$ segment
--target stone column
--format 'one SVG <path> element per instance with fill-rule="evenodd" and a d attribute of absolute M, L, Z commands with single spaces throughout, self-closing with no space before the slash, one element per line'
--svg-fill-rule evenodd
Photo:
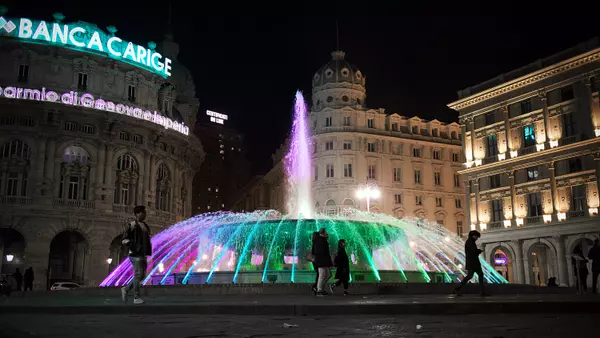
<path fill-rule="evenodd" d="M 475 153 L 475 134 L 474 121 L 471 117 L 471 119 L 469 119 L 469 123 L 471 139 L 471 144 L 472 160 L 474 161 L 476 160 Z"/>
<path fill-rule="evenodd" d="M 599 195 L 600 193 L 600 153 L 596 153 L 594 156 L 595 166 L 595 172 L 598 189 Z M 600 196 L 598 197 L 599 199 L 600 197 Z"/>
<path fill-rule="evenodd" d="M 102 190 L 102 186 L 104 182 L 105 166 L 105 159 L 106 153 L 105 146 L 102 142 L 99 146 L 97 153 L 97 163 L 95 183 L 95 197 L 97 200 L 101 199 Z"/>
<path fill-rule="evenodd" d="M 501 110 L 502 110 L 503 117 L 505 122 L 505 138 L 507 143 L 506 158 L 510 158 L 510 152 L 512 149 L 512 138 L 509 117 L 508 107 L 506 106 L 502 106 Z"/>
<path fill-rule="evenodd" d="M 44 181 L 43 183 L 45 167 L 46 149 L 47 139 L 43 137 L 39 138 L 37 153 L 38 151 L 37 164 L 36 162 L 37 169 L 35 178 L 36 182 L 36 188 L 35 195 L 42 195 L 44 192 Z"/>
<path fill-rule="evenodd" d="M 551 128 L 549 115 L 547 101 L 546 94 L 545 90 L 538 93 L 538 94 L 543 106 L 543 112 L 544 124 L 546 139 L 546 145 L 547 143 L 546 149 L 550 148 L 549 147 L 550 135 Z"/>
<path fill-rule="evenodd" d="M 560 286 L 568 286 L 569 284 L 568 278 L 567 261 L 566 262 L 567 257 L 565 254 L 565 239 L 561 236 L 556 236 L 554 237 L 557 247 L 557 253 L 558 277 L 558 281 Z"/>
<path fill-rule="evenodd" d="M 470 181 L 468 180 L 464 180 L 465 192 L 466 196 L 465 203 L 466 216 L 465 218 L 466 224 L 463 225 L 463 232 L 466 230 L 470 230 L 470 227 L 472 223 L 471 220 L 471 206 L 470 208 L 471 202 L 470 191 L 469 189 L 470 185 Z"/>
<path fill-rule="evenodd" d="M 62 196 L 58 196 L 59 194 L 61 177 L 62 177 L 61 167 L 61 163 L 59 159 L 54 158 L 54 164 L 53 162 L 54 169 L 53 174 L 54 172 L 53 179 L 53 197 L 56 198 L 62 198 Z"/>
<path fill-rule="evenodd" d="M 586 92 L 586 100 L 588 101 L 589 109 L 589 119 L 585 119 L 591 122 L 592 133 L 591 137 L 595 137 L 595 130 L 598 126 L 596 124 L 596 120 L 594 114 L 594 106 L 592 88 L 592 84 L 589 78 L 584 79 L 584 83 L 586 87 L 585 94 Z"/>
<path fill-rule="evenodd" d="M 475 191 L 475 203 L 476 219 L 475 221 L 476 227 L 478 231 L 480 230 L 479 221 L 479 209 L 480 201 L 479 184 L 479 180 L 478 178 L 473 181 L 473 187 Z"/>
<path fill-rule="evenodd" d="M 512 242 L 513 244 L 514 249 L 515 253 L 515 263 L 516 272 L 515 276 L 517 281 L 517 283 L 524 284 L 525 284 L 525 271 L 524 266 L 525 260 L 523 257 L 523 251 L 522 244 L 520 241 L 516 240 Z"/>
<path fill-rule="evenodd" d="M 512 216 L 513 216 L 511 220 L 511 227 L 516 227 L 516 218 L 517 216 L 515 211 L 516 209 L 516 202 L 517 204 L 516 198 L 515 177 L 515 172 L 511 170 L 508 174 L 510 182 L 511 203 Z"/>
<path fill-rule="evenodd" d="M 468 122 L 464 121 L 461 121 L 461 135 L 460 135 L 462 143 L 462 148 L 463 152 L 465 155 L 465 162 L 467 157 L 466 154 L 466 124 L 464 124 Z"/>
<path fill-rule="evenodd" d="M 144 175 L 144 187 L 143 189 L 144 195 L 142 200 L 145 206 L 148 206 L 148 196 L 150 192 L 151 187 L 150 186 L 151 175 L 150 174 L 150 163 L 152 155 L 148 152 L 145 153 Z"/>
<path fill-rule="evenodd" d="M 552 199 L 552 218 L 553 220 L 557 220 L 558 204 L 558 195 L 556 182 L 555 175 L 555 166 L 554 162 L 549 162 L 548 167 L 550 174 L 551 193 Z"/>
<path fill-rule="evenodd" d="M 45 179 L 49 182 L 53 180 L 54 174 L 54 161 L 56 149 L 56 141 L 53 139 L 49 139 L 49 140 L 46 147 L 46 155 L 44 169 L 44 173 Z"/>
<path fill-rule="evenodd" d="M 113 175 L 113 164 L 114 166 L 113 159 L 114 153 L 113 144 L 110 143 L 105 146 L 107 147 L 105 161 L 104 184 L 106 191 L 106 196 L 105 201 L 109 206 L 114 203 L 113 198 L 114 200 L 114 182 L 112 177 Z"/>

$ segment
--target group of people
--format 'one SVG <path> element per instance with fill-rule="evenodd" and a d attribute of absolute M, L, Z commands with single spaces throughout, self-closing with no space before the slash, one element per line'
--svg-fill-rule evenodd
<path fill-rule="evenodd" d="M 579 293 L 587 293 L 587 279 L 589 275 L 588 264 L 589 260 L 593 261 L 591 265 L 592 273 L 592 293 L 597 294 L 598 292 L 598 278 L 600 274 L 600 240 L 596 239 L 593 246 L 589 251 L 586 259 L 581 246 L 577 246 L 574 250 L 574 254 L 572 258 L 573 272 L 575 277 L 577 289 Z"/>
<path fill-rule="evenodd" d="M 23 275 L 18 267 L 12 275 L 4 275 L 0 276 L 0 295 L 9 296 L 14 291 L 28 291 L 26 290 L 32 291 L 34 278 L 33 267 L 28 267 Z"/>
<path fill-rule="evenodd" d="M 349 258 L 346 252 L 346 242 L 343 238 L 338 241 L 338 248 L 334 260 L 331 256 L 328 239 L 329 235 L 325 228 L 321 228 L 318 232 L 314 232 L 312 238 L 312 247 L 308 258 L 312 263 L 316 273 L 315 284 L 311 287 L 316 296 L 325 296 L 329 294 L 324 288 L 331 276 L 331 268 L 336 267 L 336 276 L 337 282 L 329 285 L 330 292 L 333 293 L 336 287 L 343 286 L 344 290 L 343 295 L 349 295 L 348 286 L 350 279 L 350 269 Z"/>

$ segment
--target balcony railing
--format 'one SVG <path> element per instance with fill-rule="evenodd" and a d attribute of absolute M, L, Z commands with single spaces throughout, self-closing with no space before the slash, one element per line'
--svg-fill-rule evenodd
<path fill-rule="evenodd" d="M 95 207 L 95 202 L 93 201 L 81 200 L 59 199 L 54 199 L 53 202 L 53 206 L 66 207 L 77 208 L 94 209 Z"/>
<path fill-rule="evenodd" d="M 525 155 L 529 154 L 534 153 L 537 151 L 537 146 L 535 145 L 527 147 L 526 147 L 519 150 L 519 155 Z"/>
<path fill-rule="evenodd" d="M 25 205 L 32 204 L 32 198 L 28 197 L 16 196 L 2 196 L 1 200 L 2 204 L 15 205 L 21 204 Z"/>
<path fill-rule="evenodd" d="M 525 219 L 525 225 L 533 225 L 542 223 L 542 216 L 530 216 Z"/>
<path fill-rule="evenodd" d="M 585 216 L 585 212 L 582 210 L 578 210 L 580 211 L 569 211 L 568 214 L 568 218 L 576 218 Z"/>
<path fill-rule="evenodd" d="M 490 156 L 483 159 L 483 164 L 488 164 L 493 163 L 498 161 L 498 155 L 492 155 L 494 156 Z"/>
<path fill-rule="evenodd" d="M 503 222 L 501 221 L 497 222 L 490 222 L 489 224 L 489 228 L 492 229 L 502 229 L 503 227 Z"/>

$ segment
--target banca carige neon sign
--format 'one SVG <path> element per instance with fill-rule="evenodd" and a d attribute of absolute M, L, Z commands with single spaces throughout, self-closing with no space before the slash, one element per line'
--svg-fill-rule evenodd
<path fill-rule="evenodd" d="M 147 48 L 123 40 L 115 36 L 106 33 L 93 24 L 82 22 L 67 24 L 62 23 L 31 20 L 26 18 L 14 19 L 6 19 L 0 16 L 0 35 L 19 39 L 25 42 L 59 46 L 100 55 L 131 64 L 167 78 L 171 75 L 171 65 L 172 61 L 154 50 L 155 44 L 149 43 L 151 48 Z"/>

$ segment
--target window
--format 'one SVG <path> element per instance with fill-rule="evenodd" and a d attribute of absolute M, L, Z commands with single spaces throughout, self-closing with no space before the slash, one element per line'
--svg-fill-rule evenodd
<path fill-rule="evenodd" d="M 419 127 L 417 126 L 413 126 L 412 129 L 412 133 L 415 134 L 419 134 Z"/>
<path fill-rule="evenodd" d="M 94 134 L 95 132 L 95 126 L 85 124 L 87 125 L 83 125 L 82 130 L 84 133 L 89 134 Z"/>
<path fill-rule="evenodd" d="M 67 199 L 73 200 L 77 200 L 78 198 L 79 184 L 79 177 L 74 176 L 70 176 L 69 178 L 68 189 Z"/>
<path fill-rule="evenodd" d="M 325 122 L 325 127 L 331 127 L 332 125 L 332 117 L 326 117 Z"/>
<path fill-rule="evenodd" d="M 436 197 L 435 199 L 436 207 L 443 207 L 443 198 L 439 197 Z"/>
<path fill-rule="evenodd" d="M 139 179 L 138 164 L 132 155 L 124 154 L 117 159 L 117 171 L 115 183 L 114 198 L 114 204 L 129 205 L 134 204 L 136 187 Z M 138 177 L 137 179 L 133 179 L 130 177 Z"/>
<path fill-rule="evenodd" d="M 344 164 L 344 177 L 349 178 L 353 177 L 352 166 L 351 162 L 350 163 Z"/>
<path fill-rule="evenodd" d="M 16 120 L 14 116 L 2 116 L 0 119 L 0 125 L 14 125 Z"/>
<path fill-rule="evenodd" d="M 494 124 L 496 121 L 495 116 L 495 112 L 489 112 L 485 114 L 485 124 L 488 125 Z"/>
<path fill-rule="evenodd" d="M 369 165 L 368 168 L 368 179 L 376 179 L 376 166 L 374 165 Z"/>
<path fill-rule="evenodd" d="M 134 134 L 132 138 L 134 142 L 138 144 L 142 144 L 143 143 L 143 139 L 141 135 L 137 134 Z"/>
<path fill-rule="evenodd" d="M 502 200 L 492 200 L 491 203 L 492 208 L 491 213 L 491 222 L 495 222 L 494 223 L 503 221 L 503 215 Z"/>
<path fill-rule="evenodd" d="M 156 185 L 156 204 L 155 208 L 158 210 L 169 211 L 170 209 L 170 205 L 169 201 L 170 191 L 169 178 L 170 174 L 168 169 L 165 164 L 161 164 L 157 170 Z M 218 188 L 214 191 L 218 192 Z"/>
<path fill-rule="evenodd" d="M 7 176 L 6 189 L 5 194 L 8 196 L 17 196 L 19 175 L 17 172 L 9 172 Z"/>
<path fill-rule="evenodd" d="M 489 177 L 490 183 L 490 189 L 492 189 L 499 188 L 501 185 L 501 179 L 500 174 L 496 174 Z"/>
<path fill-rule="evenodd" d="M 432 136 L 434 137 L 438 137 L 438 129 L 432 129 Z"/>
<path fill-rule="evenodd" d="M 413 157 L 421 157 L 421 149 L 419 148 L 413 148 Z"/>
<path fill-rule="evenodd" d="M 352 148 L 352 142 L 350 141 L 344 141 L 343 145 L 343 149 L 346 150 L 351 150 Z"/>
<path fill-rule="evenodd" d="M 457 235 L 462 237 L 463 235 L 463 222 L 461 221 L 457 221 L 456 223 Z"/>
<path fill-rule="evenodd" d="M 414 173 L 414 183 L 417 184 L 421 184 L 421 171 L 419 170 L 415 170 Z"/>
<path fill-rule="evenodd" d="M 523 133 L 524 131 L 524 147 L 527 147 L 535 145 L 535 138 L 534 125 L 532 124 L 530 125 L 524 126 Z"/>
<path fill-rule="evenodd" d="M 392 123 L 391 127 L 392 131 L 398 131 L 398 123 Z"/>
<path fill-rule="evenodd" d="M 70 146 L 65 149 L 63 157 L 63 163 L 71 164 L 72 163 L 78 163 L 82 165 L 90 165 L 90 157 L 88 153 L 84 148 L 77 146 Z"/>
<path fill-rule="evenodd" d="M 438 150 L 434 150 L 433 153 L 433 159 L 438 160 L 442 159 L 441 158 L 440 151 Z"/>
<path fill-rule="evenodd" d="M 487 157 L 489 157 L 497 155 L 498 151 L 497 142 L 497 136 L 495 135 L 491 135 L 487 136 L 487 153 L 486 151 Z"/>
<path fill-rule="evenodd" d="M 393 171 L 393 181 L 396 182 L 401 182 L 402 180 L 402 175 L 401 168 L 394 168 Z"/>
<path fill-rule="evenodd" d="M 398 193 L 397 192 L 394 196 L 394 200 L 395 204 L 402 204 L 402 194 Z"/>
<path fill-rule="evenodd" d="M 333 178 L 334 176 L 334 165 L 332 164 L 327 164 L 326 167 L 326 178 Z"/>
<path fill-rule="evenodd" d="M 128 87 L 128 101 L 132 102 L 136 102 L 136 89 L 134 86 L 130 85 Z"/>
<path fill-rule="evenodd" d="M 434 175 L 434 184 L 437 185 L 441 185 L 441 173 L 439 172 L 435 172 Z"/>
<path fill-rule="evenodd" d="M 367 127 L 370 128 L 375 128 L 374 123 L 375 125 L 375 123 L 374 119 L 370 118 L 369 118 L 367 122 Z"/>
<path fill-rule="evenodd" d="M 532 99 L 528 99 L 523 101 L 522 101 L 519 103 L 521 112 L 521 114 L 526 114 L 532 111 L 531 100 Z"/>
<path fill-rule="evenodd" d="M 377 150 L 376 143 L 374 142 L 368 142 L 368 152 L 377 152 Z"/>
<path fill-rule="evenodd" d="M 127 141 L 131 140 L 130 139 L 130 135 L 129 133 L 124 131 L 120 131 L 119 134 L 119 139 Z"/>
<path fill-rule="evenodd" d="M 318 166 L 314 166 L 313 170 L 314 176 L 314 181 L 318 181 Z"/>
<path fill-rule="evenodd" d="M 19 140 L 12 140 L 5 143 L 2 148 L 2 158 L 9 158 L 14 157 L 24 159 L 28 159 L 29 155 L 29 150 L 28 145 L 23 142 Z"/>
<path fill-rule="evenodd" d="M 526 169 L 527 176 L 527 180 L 530 181 L 536 180 L 539 178 L 539 174 L 538 167 L 532 167 Z"/>
<path fill-rule="evenodd" d="M 453 162 L 460 162 L 460 160 L 459 153 L 454 153 L 453 152 L 452 157 Z"/>
<path fill-rule="evenodd" d="M 562 102 L 570 100 L 574 98 L 574 94 L 573 87 L 570 85 L 560 89 L 561 98 Z"/>
<path fill-rule="evenodd" d="M 456 198 L 455 201 L 455 205 L 456 209 L 462 209 L 462 200 L 460 198 Z"/>
<path fill-rule="evenodd" d="M 166 151 L 167 147 L 167 144 L 163 142 L 160 142 L 159 144 L 159 148 L 164 151 Z"/>
<path fill-rule="evenodd" d="M 333 150 L 333 141 L 327 141 L 326 144 L 326 150 Z"/>
<path fill-rule="evenodd" d="M 572 186 L 572 198 L 571 205 L 570 207 L 571 211 L 584 211 L 587 206 L 586 188 L 585 185 L 579 185 L 575 186 Z"/>
<path fill-rule="evenodd" d="M 76 122 L 72 122 L 67 121 L 64 125 L 64 130 L 69 131 L 77 131 L 78 129 L 78 124 Z"/>
<path fill-rule="evenodd" d="M 423 197 L 421 196 L 415 196 L 415 204 L 418 206 L 423 206 Z"/>
<path fill-rule="evenodd" d="M 527 195 L 528 216 L 531 217 L 541 216 L 542 214 L 542 207 L 540 195 L 539 193 L 532 193 Z"/>
<path fill-rule="evenodd" d="M 582 163 L 580 159 L 578 158 L 573 158 L 568 160 L 569 168 L 569 173 L 572 173 L 582 171 Z"/>
<path fill-rule="evenodd" d="M 20 118 L 19 121 L 20 125 L 25 126 L 35 126 L 35 119 L 26 117 L 27 118 Z"/>
<path fill-rule="evenodd" d="M 458 174 L 454 174 L 454 186 L 455 188 L 459 188 L 460 186 L 460 175 Z"/>
<path fill-rule="evenodd" d="M 343 126 L 350 126 L 351 124 L 351 117 L 349 116 L 344 116 L 343 119 Z"/>
<path fill-rule="evenodd" d="M 576 133 L 576 124 L 572 113 L 566 113 L 561 116 L 562 120 L 562 136 L 566 138 L 567 137 L 574 136 Z"/>
<path fill-rule="evenodd" d="M 88 80 L 88 75 L 83 73 L 79 73 L 78 76 L 78 87 L 77 85 L 78 90 L 87 90 Z"/>
<path fill-rule="evenodd" d="M 18 82 L 22 82 L 20 83 L 26 82 L 28 81 L 29 69 L 29 65 L 20 65 L 19 68 L 18 78 Z"/>

